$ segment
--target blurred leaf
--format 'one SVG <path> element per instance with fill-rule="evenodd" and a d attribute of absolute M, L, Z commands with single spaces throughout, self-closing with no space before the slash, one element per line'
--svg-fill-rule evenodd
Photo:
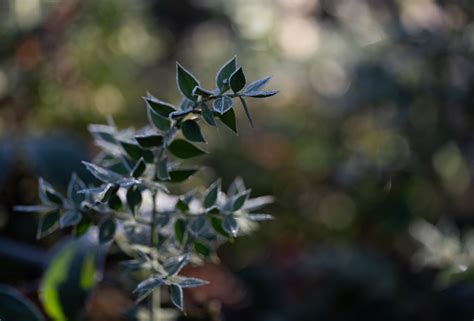
<path fill-rule="evenodd" d="M 183 292 L 182 288 L 179 285 L 173 284 L 171 285 L 170 286 L 170 297 L 172 302 L 175 306 L 181 310 L 183 310 Z"/>
<path fill-rule="evenodd" d="M 176 204 L 176 208 L 180 210 L 183 213 L 185 213 L 189 211 L 189 207 L 187 203 L 181 198 L 179 198 Z"/>
<path fill-rule="evenodd" d="M 8 286 L 0 284 L 0 320 L 37 321 L 45 321 L 39 310 L 24 296 L 19 292 L 12 288 Z"/>
<path fill-rule="evenodd" d="M 191 141 L 196 142 L 205 142 L 205 140 L 203 136 L 202 135 L 201 130 L 199 126 L 196 121 L 192 120 L 187 120 L 181 124 L 181 129 L 184 136 L 186 138 Z"/>
<path fill-rule="evenodd" d="M 126 197 L 128 206 L 131 212 L 135 215 L 137 210 L 140 206 L 142 202 L 142 194 L 138 187 L 134 186 L 131 186 L 127 191 Z"/>
<path fill-rule="evenodd" d="M 214 230 L 215 231 L 219 234 L 227 238 L 231 237 L 230 236 L 228 232 L 224 229 L 223 228 L 222 224 L 222 220 L 214 216 L 210 218 L 211 224 Z"/>
<path fill-rule="evenodd" d="M 219 179 L 210 186 L 207 190 L 204 197 L 203 202 L 203 207 L 207 209 L 211 207 L 216 203 L 218 195 L 220 191 L 221 187 L 221 183 L 220 179 Z"/>
<path fill-rule="evenodd" d="M 170 175 L 168 166 L 168 162 L 166 157 L 160 159 L 158 166 L 158 176 L 160 180 L 170 180 Z"/>
<path fill-rule="evenodd" d="M 108 206 L 112 209 L 117 211 L 118 210 L 122 207 L 122 202 L 120 198 L 117 194 L 116 194 L 111 197 L 110 198 L 108 202 Z"/>
<path fill-rule="evenodd" d="M 242 192 L 235 196 L 233 201 L 232 204 L 232 211 L 236 211 L 241 209 L 242 208 L 250 193 L 250 189 L 246 191 Z"/>
<path fill-rule="evenodd" d="M 67 210 L 60 218 L 59 223 L 61 228 L 65 228 L 70 226 L 74 226 L 80 222 L 82 218 L 82 214 L 78 211 L 74 210 Z"/>
<path fill-rule="evenodd" d="M 138 135 L 140 136 L 135 136 L 135 138 L 139 145 L 144 148 L 150 148 L 159 147 L 162 145 L 163 141 L 163 136 L 159 135 Z"/>
<path fill-rule="evenodd" d="M 170 177 L 170 181 L 174 183 L 178 183 L 182 182 L 186 180 L 191 176 L 195 174 L 198 170 L 199 169 L 174 169 L 176 170 L 171 170 L 169 173 Z"/>
<path fill-rule="evenodd" d="M 190 277 L 176 277 L 172 280 L 182 288 L 191 288 L 198 287 L 209 284 L 209 282 L 204 280 L 199 279 Z"/>
<path fill-rule="evenodd" d="M 232 74 L 229 79 L 230 86 L 233 92 L 237 93 L 238 92 L 245 87 L 246 81 L 245 76 L 243 72 L 242 67 L 241 67 L 232 73 Z"/>
<path fill-rule="evenodd" d="M 76 225 L 75 224 L 74 230 L 73 232 L 76 238 L 78 238 L 85 234 L 93 224 L 93 222 L 89 217 L 85 217 L 84 214 L 80 222 Z"/>
<path fill-rule="evenodd" d="M 115 195 L 119 188 L 119 185 L 108 183 L 105 187 L 101 192 L 96 195 L 95 200 L 98 203 L 104 203 L 108 202 L 111 197 Z"/>
<path fill-rule="evenodd" d="M 162 277 L 158 275 L 155 275 L 143 281 L 137 285 L 133 292 L 138 294 L 138 300 L 136 301 L 140 301 L 142 300 L 154 291 L 155 289 L 158 290 L 160 286 L 164 283 L 164 281 Z"/>
<path fill-rule="evenodd" d="M 203 243 L 199 241 L 195 241 L 194 244 L 194 248 L 197 253 L 205 257 L 207 257 L 209 256 L 211 252 L 210 248 Z"/>
<path fill-rule="evenodd" d="M 177 157 L 184 159 L 192 158 L 201 155 L 206 154 L 206 152 L 196 147 L 190 143 L 182 139 L 175 139 L 168 147 L 169 151 L 174 155 Z"/>
<path fill-rule="evenodd" d="M 184 96 L 193 101 L 195 101 L 197 97 L 193 96 L 193 91 L 196 86 L 199 86 L 199 83 L 193 75 L 187 70 L 178 63 L 176 64 L 177 72 L 176 70 L 177 76 L 177 84 L 179 89 L 183 95 Z"/>
<path fill-rule="evenodd" d="M 228 96 L 223 96 L 215 99 L 213 103 L 213 107 L 214 111 L 220 114 L 220 115 L 224 114 L 232 108 L 233 104 L 233 99 Z"/>
<path fill-rule="evenodd" d="M 216 124 L 213 113 L 205 103 L 201 103 L 202 111 L 202 116 L 203 118 L 206 122 L 207 123 L 212 126 L 216 126 Z"/>
<path fill-rule="evenodd" d="M 116 225 L 115 221 L 111 218 L 107 218 L 99 227 L 99 241 L 103 243 L 111 241 L 114 237 L 116 229 Z"/>
<path fill-rule="evenodd" d="M 236 237 L 239 229 L 239 225 L 238 224 L 234 217 L 232 215 L 228 215 L 224 217 L 224 218 L 222 226 L 225 231 L 234 237 Z"/>
<path fill-rule="evenodd" d="M 232 74 L 237 68 L 236 60 L 236 56 L 232 58 L 223 65 L 217 73 L 216 78 L 216 85 L 220 92 L 220 93 L 224 93 L 226 91 L 230 88 L 229 81 L 229 79 Z"/>
<path fill-rule="evenodd" d="M 48 204 L 62 206 L 63 204 L 63 200 L 60 194 L 56 192 L 52 186 L 42 178 L 39 178 L 39 194 L 40 198 L 43 203 Z"/>
<path fill-rule="evenodd" d="M 135 165 L 131 172 L 131 176 L 135 177 L 133 178 L 137 178 L 139 177 L 143 174 L 146 169 L 146 165 L 143 159 L 141 157 Z"/>
<path fill-rule="evenodd" d="M 205 216 L 203 215 L 199 215 L 191 221 L 191 222 L 188 226 L 189 231 L 195 236 L 199 236 L 202 232 L 206 226 L 207 220 Z"/>
<path fill-rule="evenodd" d="M 272 220 L 275 218 L 272 215 L 268 214 L 250 214 L 247 216 L 250 220 L 255 221 L 261 221 Z"/>
<path fill-rule="evenodd" d="M 42 279 L 40 289 L 40 298 L 47 313 L 54 321 L 73 321 L 78 320 L 81 314 L 88 296 L 96 281 L 97 258 L 99 253 L 97 246 L 91 231 L 83 235 L 80 239 L 68 241 L 53 258 L 48 267 Z"/>
<path fill-rule="evenodd" d="M 72 200 L 74 204 L 77 208 L 79 208 L 81 204 L 85 199 L 85 195 L 77 192 L 79 192 L 79 191 L 86 188 L 86 186 L 84 182 L 74 173 L 71 177 L 70 181 L 68 185 L 68 192 L 67 190 L 68 199 Z"/>
<path fill-rule="evenodd" d="M 137 161 L 141 159 L 142 157 L 147 163 L 151 163 L 154 161 L 154 157 L 153 153 L 149 150 L 144 149 L 142 148 L 137 144 L 130 142 L 124 141 L 120 141 L 120 143 L 129 157 L 133 160 Z"/>
<path fill-rule="evenodd" d="M 50 234 L 56 230 L 58 228 L 59 224 L 60 215 L 59 210 L 53 210 L 53 211 L 46 213 L 44 216 L 40 217 L 37 233 L 37 237 L 38 239 L 46 236 Z"/>
<path fill-rule="evenodd" d="M 112 171 L 94 164 L 87 162 L 83 161 L 82 163 L 86 166 L 87 170 L 94 176 L 101 181 L 105 183 L 118 183 L 122 180 L 122 176 Z"/>
<path fill-rule="evenodd" d="M 185 254 L 184 255 L 174 258 L 171 259 L 164 264 L 163 267 L 166 271 L 168 274 L 168 276 L 173 276 L 179 273 L 182 269 L 187 263 L 189 259 L 189 255 Z"/>
<path fill-rule="evenodd" d="M 175 223 L 174 228 L 176 240 L 181 244 L 183 243 L 186 227 L 186 224 L 184 220 L 182 219 L 178 219 Z"/>

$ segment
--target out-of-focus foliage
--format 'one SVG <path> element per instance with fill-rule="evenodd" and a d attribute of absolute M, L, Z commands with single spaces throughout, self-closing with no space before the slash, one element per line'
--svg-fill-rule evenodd
<path fill-rule="evenodd" d="M 249 78 L 271 69 L 275 86 L 283 92 L 252 112 L 255 130 L 242 132 L 238 139 L 223 131 L 211 136 L 204 134 L 217 157 L 208 162 L 215 168 L 202 173 L 209 183 L 216 176 L 223 176 L 223 185 L 229 185 L 236 168 L 257 194 L 273 194 L 278 201 L 272 209 L 278 218 L 256 237 L 237 242 L 234 250 L 223 250 L 224 260 L 245 282 L 239 286 L 222 286 L 234 296 L 227 297 L 218 291 L 197 292 L 195 299 L 218 296 L 226 302 L 223 309 L 228 319 L 240 317 L 248 320 L 303 319 L 427 320 L 472 319 L 473 287 L 468 273 L 457 273 L 469 250 L 469 231 L 473 224 L 473 115 L 472 111 L 474 71 L 474 7 L 470 1 L 416 0 L 243 0 L 167 1 L 138 2 L 112 1 L 103 6 L 92 1 L 83 1 L 74 18 L 60 28 L 70 35 L 53 41 L 57 47 L 82 33 L 88 46 L 75 44 L 78 53 L 92 47 L 88 65 L 78 64 L 68 50 L 41 60 L 40 66 L 53 65 L 61 59 L 73 59 L 76 78 L 69 88 L 54 72 L 55 68 L 36 68 L 25 73 L 15 61 L 20 40 L 11 40 L 12 45 L 4 47 L 0 71 L 0 84 L 6 83 L 0 109 L 3 133 L 10 133 L 21 123 L 48 130 L 49 126 L 82 128 L 87 119 L 104 117 L 99 91 L 102 85 L 114 86 L 123 98 L 121 107 L 108 109 L 116 120 L 127 125 L 137 122 L 140 116 L 137 97 L 145 89 L 172 97 L 178 95 L 168 80 L 173 76 L 167 60 L 181 60 L 197 74 L 207 74 L 233 52 L 238 54 Z M 109 50 L 105 58 L 99 54 L 108 42 L 100 36 L 93 37 L 83 30 L 101 29 L 108 16 L 114 16 L 116 6 L 122 6 L 123 19 L 109 33 L 119 32 L 124 21 L 135 16 L 148 32 L 152 43 L 160 46 L 153 59 L 137 65 L 127 54 L 115 74 L 101 72 L 100 65 L 113 61 L 118 51 Z M 68 97 L 78 106 L 82 100 L 87 112 L 80 112 L 63 102 L 40 103 L 38 97 L 48 97 L 38 84 L 56 79 L 54 95 Z M 451 233 L 442 236 L 433 229 L 416 229 L 420 218 L 434 225 L 443 219 L 460 230 L 453 247 Z M 17 10 L 14 5 L 0 13 L 9 18 L 1 20 L 24 38 L 39 32 L 29 32 L 16 21 Z M 49 15 L 55 17 L 56 3 L 41 3 L 41 22 Z M 378 293 L 372 281 L 373 274 L 380 274 L 391 282 Z M 297 270 L 302 263 L 325 260 L 325 269 Z M 30 187 L 19 189 L 25 197 L 19 201 L 32 203 L 34 193 Z M 12 231 L 12 215 L 0 214 L 8 231 Z M 107 87 L 104 101 L 118 101 Z M 105 74 L 102 83 L 88 73 Z M 444 277 L 453 267 L 456 277 Z M 11 197 L 3 197 L 2 202 L 12 204 Z M 327 244 L 340 244 L 336 251 Z M 246 117 L 241 110 L 236 117 Z M 352 264 L 363 267 L 351 270 Z M 203 79 L 206 85 L 214 79 Z"/>
<path fill-rule="evenodd" d="M 11 319 L 29 321 L 43 321 L 44 319 L 41 314 L 35 306 L 26 298 L 22 294 L 17 292 L 15 289 L 4 285 L 0 285 L 0 318 L 3 320 Z"/>

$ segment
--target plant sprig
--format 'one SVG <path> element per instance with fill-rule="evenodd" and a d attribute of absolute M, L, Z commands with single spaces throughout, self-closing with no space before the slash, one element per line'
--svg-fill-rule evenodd
<path fill-rule="evenodd" d="M 272 201 L 271 197 L 250 198 L 250 189 L 246 188 L 241 179 L 236 179 L 227 192 L 222 191 L 221 181 L 217 180 L 202 192 L 191 191 L 182 195 L 172 195 L 167 186 L 185 181 L 199 170 L 195 167 L 185 168 L 180 167 L 178 160 L 190 159 L 208 153 L 196 145 L 206 142 L 200 123 L 216 126 L 216 118 L 237 134 L 234 99 L 239 99 L 252 127 L 253 122 L 248 109 L 246 98 L 265 98 L 275 95 L 277 91 L 263 89 L 271 77 L 267 77 L 248 84 L 242 68 L 237 65 L 235 56 L 221 67 L 216 76 L 216 88 L 212 90 L 202 87 L 196 77 L 178 63 L 176 67 L 177 86 L 183 97 L 178 106 L 163 101 L 149 94 L 144 97 L 150 125 L 137 130 L 119 130 L 113 125 L 90 125 L 89 129 L 101 151 L 93 163 L 83 162 L 87 169 L 97 180 L 96 186 L 87 186 L 77 175 L 73 175 L 69 184 L 67 195 L 62 195 L 43 179 L 39 179 L 39 194 L 42 205 L 30 206 L 18 206 L 17 210 L 41 213 L 37 237 L 44 237 L 59 228 L 71 227 L 77 237 L 86 233 L 91 226 L 97 226 L 99 242 L 108 243 L 113 241 L 132 258 L 122 263 L 125 269 L 132 272 L 141 271 L 146 277 L 138 281 L 134 291 L 139 302 L 165 285 L 169 287 L 171 302 L 179 309 L 183 309 L 183 288 L 195 287 L 205 285 L 206 281 L 179 275 L 182 268 L 191 262 L 196 263 L 213 260 L 217 248 L 221 243 L 249 232 L 258 221 L 272 219 L 272 215 L 255 212 Z"/>

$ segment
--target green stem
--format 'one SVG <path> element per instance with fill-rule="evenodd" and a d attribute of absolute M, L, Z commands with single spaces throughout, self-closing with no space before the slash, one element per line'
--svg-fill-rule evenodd
<path fill-rule="evenodd" d="M 158 213 L 156 206 L 156 202 L 157 192 L 155 191 L 152 195 L 152 216 L 150 230 L 150 239 L 151 247 L 155 249 L 158 243 L 157 223 Z M 150 321 L 155 321 L 159 320 L 159 311 L 161 303 L 160 300 L 160 288 L 153 290 L 151 295 L 150 306 Z M 157 259 L 156 258 L 155 251 L 153 251 L 153 260 Z"/>

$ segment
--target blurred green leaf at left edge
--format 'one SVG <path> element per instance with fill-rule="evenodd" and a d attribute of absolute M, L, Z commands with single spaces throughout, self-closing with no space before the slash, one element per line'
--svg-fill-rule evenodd
<path fill-rule="evenodd" d="M 66 321 L 79 320 L 89 295 L 97 280 L 99 268 L 101 268 L 105 251 L 104 245 L 99 245 L 96 228 L 91 228 L 88 232 L 78 239 L 70 240 L 66 242 L 52 259 L 42 279 L 40 290 L 40 298 L 43 304 L 45 310 L 51 319 L 58 321 Z"/>
<path fill-rule="evenodd" d="M 25 297 L 20 293 L 13 288 L 5 285 L 0 285 L 0 320 L 5 321 L 9 320 L 32 321 L 45 321 L 41 314 L 35 306 Z"/>

